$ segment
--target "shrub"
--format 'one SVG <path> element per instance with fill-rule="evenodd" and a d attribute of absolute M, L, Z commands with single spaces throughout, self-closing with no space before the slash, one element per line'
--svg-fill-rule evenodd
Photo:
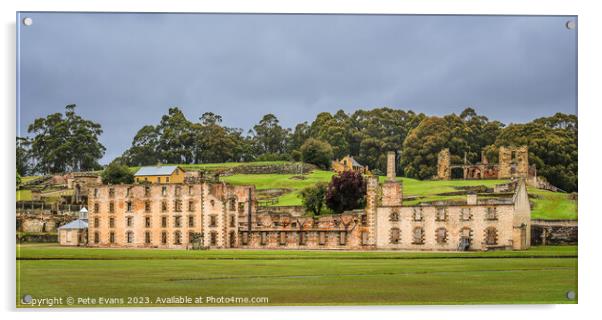
<path fill-rule="evenodd" d="M 307 211 L 311 211 L 315 215 L 320 215 L 322 210 L 327 189 L 327 185 L 324 183 L 318 183 L 318 184 L 311 186 L 305 188 L 300 191 L 300 195 L 302 202 L 304 206 Z"/>
<path fill-rule="evenodd" d="M 333 150 L 330 144 L 326 142 L 311 138 L 307 139 L 300 149 L 301 153 L 302 161 L 316 165 L 323 169 L 327 169 L 330 167 L 331 161 L 333 157 Z"/>
<path fill-rule="evenodd" d="M 337 214 L 347 210 L 351 210 L 364 207 L 365 202 L 366 184 L 361 173 L 352 171 L 344 171 L 332 177 L 331 181 L 328 186 L 325 200 L 328 207 Z"/>
<path fill-rule="evenodd" d="M 127 165 L 125 165 L 117 161 L 114 161 L 106 167 L 101 174 L 102 182 L 106 184 L 129 184 L 134 182 L 134 176 Z"/>

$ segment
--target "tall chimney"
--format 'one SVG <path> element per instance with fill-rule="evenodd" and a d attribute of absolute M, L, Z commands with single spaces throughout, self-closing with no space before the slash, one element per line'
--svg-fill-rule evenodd
<path fill-rule="evenodd" d="M 387 181 L 395 181 L 396 176 L 395 167 L 395 161 L 396 155 L 394 151 L 389 151 L 387 154 Z"/>

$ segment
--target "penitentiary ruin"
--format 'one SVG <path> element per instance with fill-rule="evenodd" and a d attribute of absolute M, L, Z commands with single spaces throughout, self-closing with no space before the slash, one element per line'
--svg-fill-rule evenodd
<path fill-rule="evenodd" d="M 144 173 L 156 180 L 131 185 L 98 185 L 88 190 L 87 198 L 88 210 L 85 229 L 86 237 L 77 237 L 59 236 L 62 245 L 84 245 L 94 247 L 181 248 L 311 249 L 370 250 L 374 249 L 448 251 L 456 250 L 525 249 L 530 247 L 530 208 L 525 179 L 519 179 L 512 198 L 480 199 L 473 193 L 466 194 L 466 201 L 411 205 L 404 205 L 403 186 L 395 174 L 395 153 L 391 151 L 388 155 L 387 174 L 384 183 L 379 183 L 377 176 L 367 175 L 366 208 L 325 216 L 313 217 L 305 215 L 304 210 L 287 210 L 283 208 L 258 208 L 255 186 L 235 186 L 224 183 L 186 179 L 176 183 L 156 179 L 162 175 L 176 172 L 177 168 L 161 168 L 161 173 L 145 168 Z"/>

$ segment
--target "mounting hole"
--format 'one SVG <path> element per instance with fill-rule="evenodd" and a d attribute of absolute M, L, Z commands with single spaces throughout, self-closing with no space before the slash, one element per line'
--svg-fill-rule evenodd
<path fill-rule="evenodd" d="M 572 291 L 568 291 L 566 294 L 567 299 L 572 300 L 574 300 L 576 296 L 576 293 L 575 292 L 571 290 Z"/>
<path fill-rule="evenodd" d="M 29 17 L 27 17 L 23 19 L 23 24 L 26 26 L 31 26 L 33 23 L 33 19 Z"/>
<path fill-rule="evenodd" d="M 576 25 L 575 21 L 571 20 L 570 20 L 568 21 L 567 21 L 565 25 L 567 29 L 571 30 L 575 29 Z"/>

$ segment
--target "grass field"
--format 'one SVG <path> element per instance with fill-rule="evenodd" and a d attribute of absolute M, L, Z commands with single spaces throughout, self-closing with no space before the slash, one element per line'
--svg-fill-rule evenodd
<path fill-rule="evenodd" d="M 287 174 L 240 174 L 224 177 L 224 181 L 238 185 L 255 185 L 258 190 L 264 190 L 278 188 L 286 188 L 294 190 L 281 196 L 275 206 L 301 205 L 301 200 L 298 195 L 299 190 L 319 182 L 329 182 L 334 172 L 317 170 L 307 175 L 305 180 L 291 179 L 297 175 Z M 416 196 L 420 198 L 403 201 L 407 205 L 413 205 L 423 202 L 427 202 L 447 200 L 464 200 L 466 195 L 439 195 L 439 194 L 459 191 L 457 187 L 476 186 L 483 186 L 491 188 L 498 184 L 505 183 L 507 180 L 452 180 L 446 181 L 420 180 L 408 178 L 398 178 L 403 184 L 404 196 Z M 528 192 L 538 197 L 531 200 L 533 204 L 532 218 L 553 220 L 568 219 L 577 219 L 577 201 L 569 199 L 569 194 L 553 192 L 529 187 Z M 385 179 L 381 176 L 381 182 Z"/>
<path fill-rule="evenodd" d="M 28 201 L 32 200 L 32 194 L 30 190 L 17 190 L 16 193 L 16 200 L 19 201 Z"/>
<path fill-rule="evenodd" d="M 117 306 L 215 306 L 224 304 L 165 304 L 155 299 L 176 296 L 203 297 L 266 297 L 270 300 L 256 305 L 349 305 L 448 304 L 574 303 L 578 300 L 566 300 L 566 291 L 577 291 L 577 247 L 540 247 L 525 251 L 473 252 L 463 253 L 373 252 L 358 252 L 227 250 L 199 251 L 171 250 L 64 248 L 46 245 L 21 245 L 17 249 L 17 298 L 27 294 L 35 298 L 65 297 L 124 298 Z M 145 302 L 147 297 L 149 303 L 138 304 L 129 302 Z M 75 307 L 90 306 L 78 304 L 76 299 Z M 128 297 L 142 298 L 128 301 Z M 250 305 L 239 301 L 236 305 Z"/>

